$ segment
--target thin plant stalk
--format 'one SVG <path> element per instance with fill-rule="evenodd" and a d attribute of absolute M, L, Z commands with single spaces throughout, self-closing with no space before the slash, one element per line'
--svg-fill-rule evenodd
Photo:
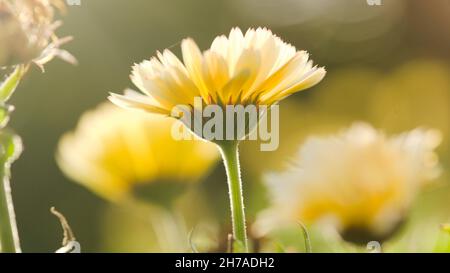
<path fill-rule="evenodd" d="M 230 203 L 231 213 L 232 218 L 233 236 L 237 243 L 236 248 L 240 249 L 244 252 L 248 252 L 248 246 L 246 228 L 245 213 L 244 206 L 242 185 L 239 160 L 238 147 L 239 141 L 226 141 L 219 144 L 218 143 L 223 159 L 228 179 L 228 183 Z"/>
<path fill-rule="evenodd" d="M 10 172 L 10 164 L 20 155 L 21 147 L 20 138 L 11 133 L 7 130 L 3 128 L 8 123 L 10 107 L 6 103 L 7 101 L 14 92 L 20 81 L 27 69 L 27 66 L 19 65 L 14 70 L 0 85 L 0 144 L 2 151 L 1 150 L 0 169 L 0 251 L 6 253 L 16 253 L 21 252 L 13 204 L 12 200 L 10 182 L 9 178 Z"/>
<path fill-rule="evenodd" d="M 8 168 L 5 163 L 2 163 L 0 169 L 0 177 L 1 181 L 0 194 L 0 240 L 1 252 L 6 253 L 17 253 L 21 252 L 14 210 L 12 200 L 10 183 L 9 179 Z"/>

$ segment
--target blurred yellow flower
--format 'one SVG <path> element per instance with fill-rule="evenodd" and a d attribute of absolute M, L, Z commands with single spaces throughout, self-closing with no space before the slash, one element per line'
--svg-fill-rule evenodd
<path fill-rule="evenodd" d="M 66 51 L 58 47 L 72 39 L 69 37 L 58 39 L 54 32 L 61 23 L 55 20 L 55 9 L 65 11 L 65 3 L 61 0 L 0 0 L 0 39 L 2 42 L 0 45 L 0 67 L 21 64 L 26 64 L 33 62 L 43 68 L 43 65 L 52 59 L 57 56 L 71 63 L 75 63 L 76 59 Z"/>
<path fill-rule="evenodd" d="M 390 138 L 365 123 L 356 123 L 350 128 L 335 136 L 325 137 L 316 137 L 309 139 L 299 152 L 296 165 L 283 173 L 269 175 L 267 180 L 272 196 L 273 207 L 263 213 L 255 228 L 258 233 L 265 233 L 282 220 L 289 221 L 301 221 L 309 224 L 317 222 L 326 223 L 335 227 L 346 240 L 357 243 L 366 243 L 372 240 L 383 241 L 393 234 L 403 221 L 415 197 L 426 183 L 439 175 L 438 159 L 434 151 L 441 141 L 440 132 L 433 130 L 418 129 Z"/>
<path fill-rule="evenodd" d="M 146 193 L 146 185 L 166 184 L 170 185 L 164 189 L 173 189 L 175 184 L 185 185 L 199 180 L 210 168 L 216 161 L 218 153 L 214 145 L 197 139 L 192 141 L 175 141 L 171 135 L 171 128 L 175 120 L 157 115 L 143 115 L 119 108 L 109 103 L 104 103 L 94 110 L 86 113 L 82 116 L 75 131 L 65 134 L 60 141 L 57 154 L 57 162 L 65 174 L 105 198 L 116 201 L 120 201 L 129 197 L 134 193 L 141 196 Z"/>
<path fill-rule="evenodd" d="M 139 109 L 151 112 L 169 115 L 174 107 L 178 105 L 194 105 L 194 97 L 201 97 L 204 104 L 233 105 L 271 105 L 294 93 L 308 88 L 318 83 L 326 74 L 325 69 L 314 66 L 306 51 L 297 51 L 295 47 L 284 42 L 267 28 L 249 29 L 244 35 L 239 28 L 233 28 L 228 37 L 222 35 L 215 38 L 209 50 L 202 53 L 194 41 L 189 38 L 183 40 L 181 44 L 183 59 L 183 63 L 170 51 L 166 49 L 163 53 L 157 53 L 158 58 L 154 57 L 134 66 L 131 78 L 133 82 L 145 95 L 134 92 L 129 92 L 124 95 L 111 94 L 110 99 L 119 106 Z"/>

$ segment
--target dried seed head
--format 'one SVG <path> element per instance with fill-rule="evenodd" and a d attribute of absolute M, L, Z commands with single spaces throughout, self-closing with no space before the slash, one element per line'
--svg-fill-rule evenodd
<path fill-rule="evenodd" d="M 65 9 L 64 1 L 58 0 L 0 0 L 0 39 L 3 42 L 0 46 L 0 67 L 10 66 L 20 64 L 27 64 L 33 62 L 37 64 L 41 67 L 47 62 L 57 56 L 65 60 L 74 63 L 75 59 L 65 51 L 59 48 L 68 38 L 58 39 L 55 33 L 56 28 L 62 24 L 55 20 L 56 9 L 64 13 Z"/>

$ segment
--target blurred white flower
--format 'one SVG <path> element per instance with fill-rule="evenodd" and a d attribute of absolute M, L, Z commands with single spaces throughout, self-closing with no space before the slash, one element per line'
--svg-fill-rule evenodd
<path fill-rule="evenodd" d="M 433 130 L 418 129 L 393 137 L 388 137 L 365 123 L 356 123 L 350 128 L 335 136 L 310 138 L 299 151 L 295 166 L 280 174 L 272 174 L 267 177 L 267 184 L 272 195 L 272 207 L 261 214 L 254 230 L 260 234 L 266 233 L 283 221 L 288 222 L 301 221 L 308 224 L 319 222 L 333 226 L 348 241 L 364 244 L 372 240 L 383 241 L 392 235 L 404 220 L 411 205 L 420 190 L 431 180 L 439 175 L 438 159 L 433 150 L 442 142 L 440 132 Z"/>

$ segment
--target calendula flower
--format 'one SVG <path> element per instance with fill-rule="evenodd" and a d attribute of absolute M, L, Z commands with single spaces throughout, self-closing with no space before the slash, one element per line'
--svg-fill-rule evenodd
<path fill-rule="evenodd" d="M 0 0 L 0 39 L 2 42 L 0 46 L 0 67 L 21 64 L 27 64 L 33 62 L 43 69 L 43 65 L 55 57 L 59 57 L 74 64 L 77 60 L 65 50 L 60 49 L 61 45 L 71 40 L 71 37 L 57 38 L 55 30 L 61 23 L 55 20 L 55 10 L 65 11 L 65 2 L 61 0 Z"/>
<path fill-rule="evenodd" d="M 200 137 L 211 140 L 203 135 L 202 124 L 196 128 L 191 123 L 192 115 L 196 121 L 205 117 L 196 118 L 196 113 L 202 112 L 203 106 L 217 106 L 221 109 L 231 106 L 247 106 L 255 108 L 271 106 L 294 93 L 308 88 L 320 82 L 326 74 L 325 69 L 314 66 L 306 51 L 298 51 L 295 47 L 284 42 L 267 28 L 249 29 L 244 35 L 239 28 L 233 28 L 228 37 L 222 35 L 214 39 L 209 50 L 202 52 L 191 38 L 184 39 L 181 43 L 183 62 L 167 49 L 152 58 L 134 66 L 131 79 L 143 94 L 128 90 L 124 95 L 112 94 L 109 98 L 112 102 L 122 107 L 182 118 L 183 123 Z M 222 119 L 220 124 L 213 125 L 216 131 L 225 128 L 225 134 L 232 135 L 232 139 L 223 140 L 223 133 L 214 141 L 220 148 L 227 172 L 228 179 L 234 238 L 242 247 L 241 251 L 247 252 L 248 250 L 238 153 L 238 143 L 255 128 L 261 116 L 260 112 L 247 120 L 238 116 L 231 119 L 243 120 L 245 130 L 231 133 L 231 129 L 235 129 L 235 124 L 230 124 Z M 173 113 L 179 106 L 188 108 L 189 119 Z M 183 115 L 187 114 L 184 108 Z"/>
<path fill-rule="evenodd" d="M 171 128 L 175 120 L 160 116 L 150 115 L 142 115 L 121 109 L 109 103 L 104 103 L 94 110 L 86 113 L 82 116 L 75 131 L 65 134 L 60 141 L 57 154 L 57 162 L 66 175 L 90 189 L 101 196 L 114 201 L 121 201 L 131 197 L 149 197 L 153 200 L 166 198 L 173 193 L 175 188 L 198 181 L 210 168 L 217 160 L 217 152 L 214 145 L 201 140 L 187 141 L 175 141 L 171 136 Z M 169 188 L 170 193 L 164 189 Z"/>
<path fill-rule="evenodd" d="M 440 143 L 440 132 L 432 130 L 417 129 L 394 137 L 388 137 L 367 124 L 359 123 L 337 135 L 328 137 L 315 137 L 306 142 L 299 152 L 295 165 L 285 172 L 268 176 L 267 183 L 272 195 L 272 207 L 261 215 L 255 231 L 265 233 L 282 220 L 291 221 L 300 221 L 309 224 L 319 222 L 332 224 L 345 240 L 364 244 L 370 241 L 384 241 L 394 233 L 405 219 L 413 201 L 421 189 L 439 174 L 438 160 L 434 150 Z"/>
<path fill-rule="evenodd" d="M 233 105 L 272 105 L 294 93 L 308 88 L 318 83 L 325 75 L 325 69 L 314 66 L 306 51 L 299 51 L 293 46 L 284 42 L 269 30 L 264 28 L 250 29 L 244 35 L 239 28 L 233 28 L 228 37 L 222 35 L 216 38 L 209 49 L 202 53 L 192 38 L 184 39 L 181 44 L 183 59 L 183 63 L 168 49 L 157 53 L 157 57 L 152 58 L 134 66 L 131 78 L 133 82 L 144 94 L 130 93 L 123 95 L 112 94 L 110 98 L 113 102 L 121 106 L 139 109 L 151 112 L 169 115 L 174 107 L 178 105 L 194 105 L 194 97 L 201 97 L 204 104 Z"/>

